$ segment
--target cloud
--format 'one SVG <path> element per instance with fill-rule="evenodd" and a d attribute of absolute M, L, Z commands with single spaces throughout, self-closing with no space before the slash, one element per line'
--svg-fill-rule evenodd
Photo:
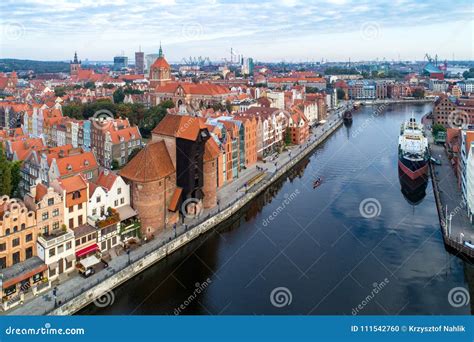
<path fill-rule="evenodd" d="M 456 1 L 456 6 L 442 1 L 434 1 L 429 4 L 415 1 L 361 1 L 335 0 L 321 1 L 281 0 L 277 2 L 266 0 L 257 2 L 248 0 L 205 1 L 163 0 L 159 1 L 93 0 L 68 1 L 52 0 L 36 0 L 16 1 L 8 0 L 0 3 L 0 27 L 13 24 L 24 27 L 24 35 L 13 43 L 5 38 L 5 30 L 0 31 L 0 55 L 13 57 L 55 59 L 69 59 L 72 52 L 76 50 L 85 58 L 111 60 L 113 55 L 122 52 L 131 55 L 140 43 L 146 52 L 156 52 L 160 39 L 169 49 L 170 57 L 178 60 L 186 55 L 199 53 L 218 58 L 225 54 L 232 47 L 248 55 L 267 57 L 267 51 L 274 50 L 307 57 L 311 50 L 319 51 L 326 48 L 319 43 L 322 36 L 332 35 L 341 41 L 344 34 L 348 36 L 366 23 L 376 22 L 384 31 L 402 28 L 402 35 L 410 39 L 420 38 L 415 33 L 421 27 L 458 22 L 472 23 L 470 1 Z M 292 41 L 300 41 L 306 38 L 312 45 L 296 46 L 297 51 L 287 51 Z M 354 40 L 339 48 L 356 51 L 360 41 Z M 458 33 L 467 39 L 466 45 L 473 40 L 466 28 Z M 387 44 L 387 41 L 374 41 L 369 49 L 375 53 L 379 44 Z M 200 29 L 192 34 L 182 28 L 191 25 Z M 403 51 L 403 46 L 396 46 L 403 53 L 410 54 L 409 50 Z M 423 41 L 432 42 L 432 37 L 423 37 Z M 454 51 L 458 57 L 462 51 Z M 334 51 L 332 55 L 337 56 L 339 51 Z M 23 54 L 31 51 L 28 57 Z M 189 47 L 197 49 L 195 53 Z"/>

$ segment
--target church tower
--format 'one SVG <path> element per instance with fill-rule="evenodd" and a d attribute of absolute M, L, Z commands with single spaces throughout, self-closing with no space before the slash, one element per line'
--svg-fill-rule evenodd
<path fill-rule="evenodd" d="M 70 62 L 70 74 L 71 76 L 76 75 L 78 75 L 78 73 L 81 68 L 81 61 L 78 61 L 77 54 L 77 52 L 75 52 L 74 56 L 74 60 Z"/>
<path fill-rule="evenodd" d="M 158 56 L 154 63 L 150 66 L 149 77 L 150 82 L 150 86 L 154 87 L 165 84 L 166 82 L 171 81 L 171 73 L 170 66 L 164 57 L 163 51 L 160 42 L 160 46 Z"/>

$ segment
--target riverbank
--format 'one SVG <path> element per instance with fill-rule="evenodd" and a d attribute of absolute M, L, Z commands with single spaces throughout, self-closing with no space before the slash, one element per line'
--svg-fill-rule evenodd
<path fill-rule="evenodd" d="M 462 254 L 470 259 L 474 259 L 474 250 L 464 244 L 466 241 L 472 243 L 474 240 L 474 230 L 469 220 L 466 209 L 466 205 L 459 188 L 457 179 L 452 169 L 451 164 L 444 146 L 435 144 L 431 132 L 427 131 L 427 135 L 429 140 L 430 154 L 441 162 L 441 165 L 436 165 L 430 161 L 429 166 L 438 215 L 444 242 L 447 247 L 455 254 Z"/>
<path fill-rule="evenodd" d="M 435 101 L 435 99 L 378 99 L 374 100 L 356 100 L 356 102 L 360 102 L 361 104 L 368 105 L 380 105 L 385 104 L 383 105 L 394 104 L 418 104 L 431 103 Z"/>
<path fill-rule="evenodd" d="M 149 242 L 132 252 L 130 256 L 122 255 L 115 258 L 109 263 L 109 268 L 87 279 L 77 277 L 58 286 L 58 298 L 59 307 L 54 308 L 54 299 L 51 292 L 24 304 L 7 313 L 17 315 L 40 315 L 44 314 L 59 315 L 68 315 L 74 313 L 103 295 L 108 294 L 116 287 L 130 279 L 149 267 L 229 218 L 281 177 L 342 125 L 342 119 L 337 115 L 331 115 L 325 124 L 317 127 L 313 132 L 308 143 L 300 147 L 294 147 L 290 153 L 282 153 L 275 163 L 262 164 L 265 171 L 259 180 L 245 191 L 239 184 L 244 184 L 249 178 L 253 178 L 256 170 L 249 170 L 241 176 L 239 182 L 235 182 L 225 189 L 220 195 L 221 201 L 220 208 L 202 213 L 201 222 L 193 227 L 178 227 L 176 231 L 170 230 L 164 236 Z"/>

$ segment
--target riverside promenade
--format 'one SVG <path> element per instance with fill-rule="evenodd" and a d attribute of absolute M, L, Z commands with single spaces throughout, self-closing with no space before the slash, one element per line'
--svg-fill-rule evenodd
<path fill-rule="evenodd" d="M 219 207 L 208 210 L 203 210 L 197 218 L 185 220 L 184 224 L 166 230 L 159 236 L 127 254 L 118 255 L 109 262 L 109 267 L 87 278 L 76 276 L 58 285 L 55 299 L 51 290 L 5 313 L 9 315 L 68 315 L 73 314 L 94 301 L 98 301 L 108 296 L 113 296 L 113 289 L 141 272 L 229 218 L 250 202 L 278 179 L 284 175 L 317 146 L 333 133 L 336 129 L 342 125 L 342 117 L 341 113 L 346 108 L 342 108 L 329 116 L 323 125 L 313 128 L 308 142 L 303 145 L 291 147 L 291 152 L 284 152 L 277 156 L 275 160 L 266 163 L 260 162 L 254 167 L 245 170 L 240 174 L 239 178 L 218 191 Z M 259 181 L 249 185 L 249 181 L 255 179 Z"/>
<path fill-rule="evenodd" d="M 429 142 L 431 156 L 436 159 L 441 161 L 441 165 L 430 162 L 430 169 L 436 203 L 444 241 L 446 245 L 456 253 L 460 253 L 470 258 L 474 258 L 474 249 L 466 246 L 466 242 L 474 246 L 474 228 L 469 219 L 468 216 L 466 203 L 462 196 L 461 190 L 458 185 L 458 182 L 444 146 L 435 144 L 431 132 L 427 130 L 427 135 Z M 425 124 L 430 124 L 430 120 L 425 120 Z"/>

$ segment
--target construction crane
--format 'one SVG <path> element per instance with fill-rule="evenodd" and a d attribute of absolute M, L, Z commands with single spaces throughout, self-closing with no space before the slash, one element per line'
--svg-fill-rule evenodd
<path fill-rule="evenodd" d="M 205 57 L 199 56 L 200 57 L 195 57 L 183 58 L 182 60 L 184 64 L 192 66 L 201 66 L 210 65 L 211 63 L 209 57 Z"/>

